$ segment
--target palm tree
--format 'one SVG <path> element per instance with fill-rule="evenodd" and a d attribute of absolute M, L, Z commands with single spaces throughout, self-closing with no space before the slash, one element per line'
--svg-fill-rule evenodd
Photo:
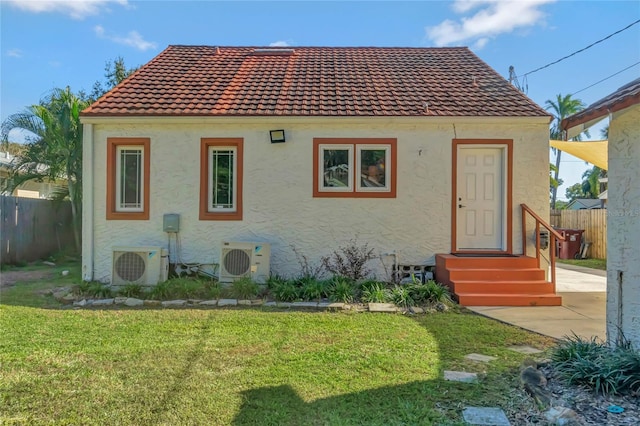
<path fill-rule="evenodd" d="M 61 179 L 66 180 L 68 193 L 71 204 L 76 248 L 80 250 L 82 187 L 82 128 L 79 118 L 80 112 L 89 105 L 86 101 L 79 99 L 68 87 L 64 89 L 55 89 L 37 105 L 30 106 L 23 112 L 11 115 L 2 123 L 1 132 L 3 144 L 8 143 L 9 133 L 13 130 L 20 130 L 28 135 L 24 152 L 17 156 L 11 174 L 12 189 L 29 180 L 50 181 Z"/>
<path fill-rule="evenodd" d="M 552 111 L 554 118 L 550 130 L 550 139 L 563 140 L 563 133 L 561 127 L 561 121 L 565 118 L 582 110 L 585 106 L 581 100 L 571 98 L 571 95 L 565 95 L 557 94 L 555 102 L 552 100 L 546 100 L 545 105 L 546 109 Z M 553 151 L 556 156 L 554 175 L 552 181 L 558 182 L 561 154 L 562 151 L 552 148 Z M 557 193 L 557 186 L 552 186 L 552 195 L 551 208 L 555 209 Z M 579 136 L 571 140 L 581 140 Z"/>

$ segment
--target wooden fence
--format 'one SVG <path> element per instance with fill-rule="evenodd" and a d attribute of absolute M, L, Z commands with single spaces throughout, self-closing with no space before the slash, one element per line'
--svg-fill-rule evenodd
<path fill-rule="evenodd" d="M 58 251 L 74 248 L 74 241 L 72 223 L 71 206 L 69 202 L 56 203 L 49 200 L 34 199 L 9 196 L 0 196 L 0 240 L 1 244 L 0 263 L 5 264 L 12 264 L 32 261 L 45 258 Z"/>
<path fill-rule="evenodd" d="M 607 244 L 606 240 L 607 232 L 607 209 L 591 209 L 589 210 L 551 210 L 550 215 L 550 223 L 553 227 L 571 229 L 584 229 L 585 242 L 590 242 L 591 246 L 588 255 L 591 258 L 606 258 L 606 254 Z"/>

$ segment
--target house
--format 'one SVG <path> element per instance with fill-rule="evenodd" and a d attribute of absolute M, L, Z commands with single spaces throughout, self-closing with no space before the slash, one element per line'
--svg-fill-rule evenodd
<path fill-rule="evenodd" d="M 7 191 L 7 186 L 11 177 L 11 171 L 15 156 L 7 152 L 0 151 L 0 195 L 10 195 L 19 197 L 45 199 L 49 198 L 59 190 L 66 182 L 60 180 L 39 182 L 35 180 L 28 181 L 21 184 L 11 192 Z M 37 167 L 45 167 L 40 165 Z"/>
<path fill-rule="evenodd" d="M 603 208 L 601 199 L 576 198 L 567 204 L 565 208 L 567 210 L 572 210 L 599 209 Z"/>
<path fill-rule="evenodd" d="M 440 254 L 440 279 L 454 287 L 457 269 L 481 265 L 486 272 L 466 271 L 473 279 L 466 292 L 483 293 L 476 286 L 497 281 L 496 270 L 503 270 L 504 286 L 486 286 L 489 292 L 524 293 L 511 287 L 530 279 L 529 297 L 512 297 L 511 302 L 523 304 L 559 304 L 535 250 L 534 221 L 522 231 L 522 202 L 548 223 L 548 114 L 466 48 L 293 47 L 289 48 L 170 46 L 80 114 L 84 127 L 84 160 L 83 279 L 111 280 L 114 246 L 150 246 L 168 248 L 170 263 L 222 264 L 223 242 L 264 242 L 270 244 L 270 272 L 288 276 L 301 274 L 297 253 L 302 253 L 313 265 L 354 238 L 374 249 L 381 261 L 372 266 L 382 279 L 394 266 L 433 267 Z M 167 218 L 179 225 L 179 234 L 162 231 Z M 497 304 L 498 296 L 464 303 Z M 527 246 L 530 256 L 521 256 Z"/>
<path fill-rule="evenodd" d="M 608 158 L 607 221 L 607 337 L 610 342 L 619 342 L 623 335 L 633 343 L 636 348 L 640 348 L 640 170 L 640 78 L 622 87 L 578 113 L 563 120 L 562 127 L 569 135 L 577 133 L 609 116 Z"/>

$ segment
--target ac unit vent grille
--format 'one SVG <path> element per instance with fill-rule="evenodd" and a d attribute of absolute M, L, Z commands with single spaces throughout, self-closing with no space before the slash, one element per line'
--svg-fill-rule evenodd
<path fill-rule="evenodd" d="M 125 281 L 131 282 L 135 282 L 139 280 L 144 276 L 146 267 L 145 259 L 143 257 L 140 253 L 126 252 L 117 257 L 115 265 L 115 270 L 118 276 Z"/>
<path fill-rule="evenodd" d="M 237 249 L 232 249 L 225 253 L 223 261 L 225 270 L 231 274 L 237 276 L 246 274 L 250 269 L 251 264 L 251 260 L 250 253 L 248 254 L 245 250 Z"/>

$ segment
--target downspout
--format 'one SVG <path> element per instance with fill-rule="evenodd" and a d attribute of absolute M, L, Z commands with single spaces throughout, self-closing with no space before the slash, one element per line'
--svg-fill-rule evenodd
<path fill-rule="evenodd" d="M 83 123 L 83 180 L 82 239 L 82 279 L 85 281 L 93 281 L 94 235 L 94 218 L 93 165 L 94 155 L 93 124 Z"/>

